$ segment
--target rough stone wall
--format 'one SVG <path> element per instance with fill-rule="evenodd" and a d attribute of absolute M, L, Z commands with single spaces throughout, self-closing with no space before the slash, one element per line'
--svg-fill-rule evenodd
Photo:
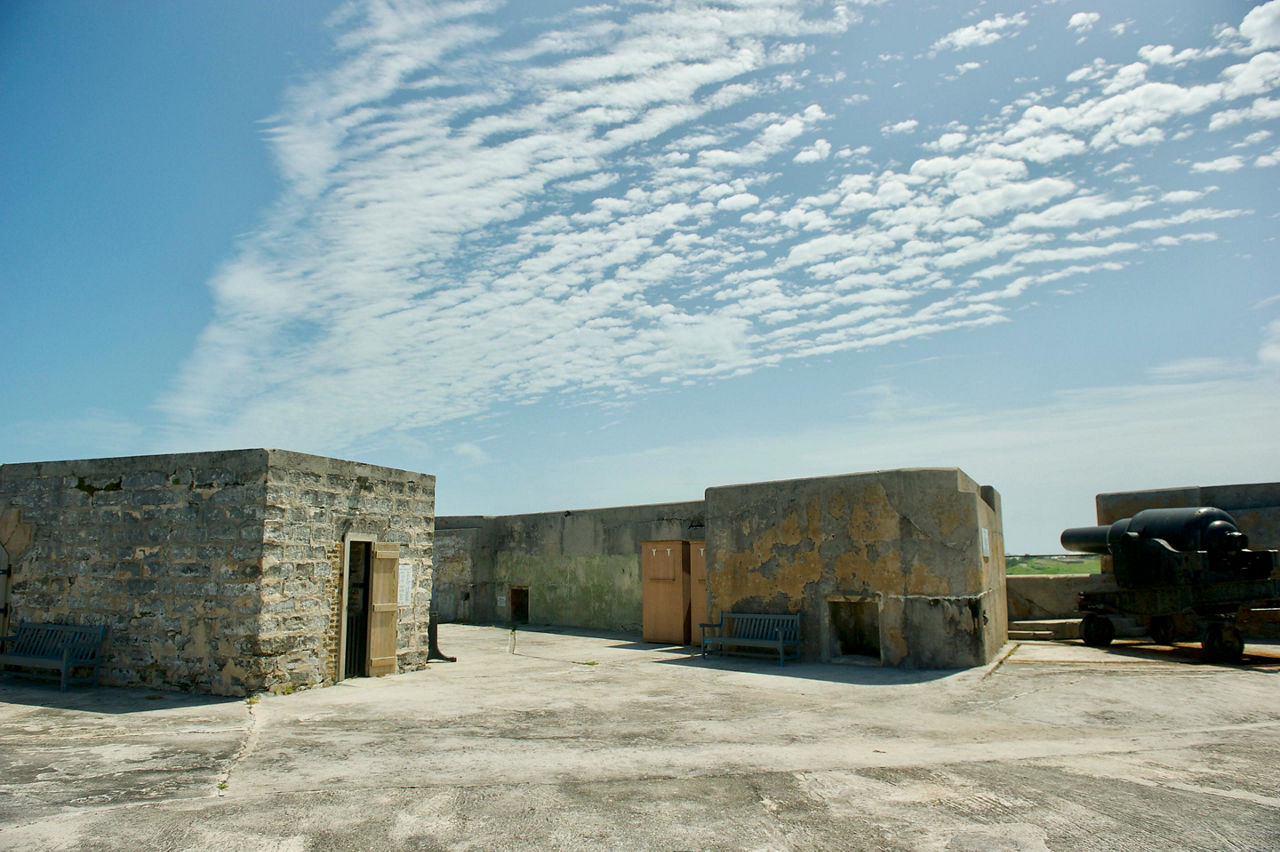
<path fill-rule="evenodd" d="M 433 563 L 433 606 L 442 622 L 473 622 L 493 620 L 492 594 L 488 583 L 476 581 L 473 558 L 477 550 L 479 528 L 460 528 L 456 529 L 437 529 L 435 533 Z"/>
<path fill-rule="evenodd" d="M 107 625 L 110 629 L 109 653 L 101 669 L 103 682 L 121 685 L 137 684 L 237 695 L 260 687 L 266 670 L 258 641 L 261 596 L 258 591 L 267 467 L 265 450 L 0 465 L 0 507 L 12 569 L 10 626 L 22 620 Z"/>
<path fill-rule="evenodd" d="M 639 545 L 642 540 L 702 538 L 704 519 L 703 504 L 699 501 L 495 517 L 437 518 L 437 536 L 448 536 L 447 530 L 472 530 L 473 539 L 468 541 L 470 574 L 451 574 L 447 585 L 437 589 L 437 597 L 460 596 L 463 585 L 473 586 L 473 619 L 504 621 L 511 618 L 509 588 L 528 587 L 530 622 L 638 633 L 642 622 Z M 453 557 L 461 569 L 462 557 Z"/>
<path fill-rule="evenodd" d="M 344 539 L 349 533 L 401 545 L 400 564 L 414 572 L 410 604 L 399 608 L 397 654 L 400 671 L 425 666 L 431 588 L 434 476 L 276 450 L 256 450 L 0 465 L 0 536 L 12 566 L 10 625 L 23 620 L 109 625 L 112 635 L 101 679 L 116 686 L 136 684 L 234 695 L 331 683 L 335 676 L 340 617 Z"/>
<path fill-rule="evenodd" d="M 983 664 L 992 659 L 1007 637 L 1003 539 L 998 495 L 955 469 L 904 470 L 714 488 L 706 490 L 708 596 L 712 621 L 723 611 L 801 613 L 805 658 L 827 660 L 834 656 L 831 602 L 872 602 L 878 611 L 879 648 L 883 664 L 915 667 L 963 667 Z"/>
<path fill-rule="evenodd" d="M 432 590 L 435 477 L 426 474 L 270 449 L 265 498 L 265 516 L 262 555 L 260 645 L 275 661 L 266 686 L 273 689 L 333 683 L 336 678 L 342 605 L 344 538 L 351 535 L 378 541 L 399 543 L 401 566 L 413 571 L 411 603 L 398 609 L 397 652 L 399 671 L 415 670 L 426 665 L 428 623 Z"/>

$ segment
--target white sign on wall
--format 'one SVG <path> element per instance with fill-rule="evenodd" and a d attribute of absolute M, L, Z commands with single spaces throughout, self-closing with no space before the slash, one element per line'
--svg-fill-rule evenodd
<path fill-rule="evenodd" d="M 401 562 L 399 566 L 398 595 L 398 606 L 411 606 L 413 602 L 414 574 L 412 565 Z"/>
<path fill-rule="evenodd" d="M 506 596 L 501 594 L 497 595 L 497 608 L 504 608 L 506 605 Z"/>

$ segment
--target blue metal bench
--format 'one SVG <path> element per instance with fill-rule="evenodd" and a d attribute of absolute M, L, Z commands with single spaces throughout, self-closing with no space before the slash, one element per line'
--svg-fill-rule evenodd
<path fill-rule="evenodd" d="M 778 651 L 780 665 L 785 665 L 786 652 L 793 651 L 797 660 L 801 655 L 800 614 L 733 613 L 722 613 L 718 623 L 700 623 L 702 638 L 702 653 L 704 657 L 714 648 L 718 654 L 739 653 L 728 649 L 768 649 Z"/>
<path fill-rule="evenodd" d="M 106 641 L 107 627 L 25 622 L 20 623 L 16 634 L 0 638 L 0 664 L 31 668 L 56 670 L 60 672 L 61 691 L 65 691 L 69 683 L 97 682 L 100 653 Z M 72 668 L 88 668 L 91 674 L 81 677 L 71 677 Z"/>

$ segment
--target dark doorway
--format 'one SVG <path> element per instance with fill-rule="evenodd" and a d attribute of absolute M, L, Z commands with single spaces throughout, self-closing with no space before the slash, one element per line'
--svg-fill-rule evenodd
<path fill-rule="evenodd" d="M 519 624 L 527 624 L 529 620 L 529 596 L 527 587 L 510 587 L 510 602 L 511 622 Z"/>
<path fill-rule="evenodd" d="M 345 677 L 367 677 L 369 617 L 368 612 L 368 585 L 371 548 L 371 541 L 353 541 L 349 543 L 346 610 L 344 672 Z"/>
<path fill-rule="evenodd" d="M 832 656 L 860 656 L 871 657 L 878 661 L 881 659 L 878 601 L 829 601 L 833 643 Z"/>

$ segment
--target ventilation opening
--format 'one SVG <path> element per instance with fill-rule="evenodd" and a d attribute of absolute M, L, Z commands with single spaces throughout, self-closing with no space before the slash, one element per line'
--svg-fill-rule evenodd
<path fill-rule="evenodd" d="M 510 610 L 512 623 L 527 624 L 529 620 L 529 596 L 527 587 L 510 587 Z"/>
<path fill-rule="evenodd" d="M 870 657 L 879 662 L 881 657 L 878 600 L 863 601 L 829 601 L 832 630 L 832 657 Z"/>

